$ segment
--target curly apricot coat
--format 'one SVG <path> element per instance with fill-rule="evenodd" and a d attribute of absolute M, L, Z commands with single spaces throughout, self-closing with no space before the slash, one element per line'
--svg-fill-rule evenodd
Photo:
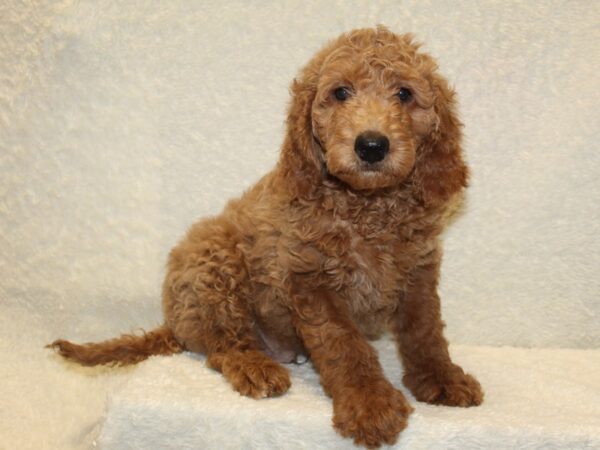
<path fill-rule="evenodd" d="M 127 335 L 103 343 L 78 345 L 60 339 L 51 345 L 64 356 L 84 364 L 134 363 L 152 354 L 188 350 L 208 355 L 207 364 L 220 371 L 239 393 L 255 397 L 282 395 L 290 386 L 289 372 L 279 362 L 291 362 L 301 353 L 309 356 L 320 374 L 322 386 L 333 399 L 334 427 L 344 436 L 352 437 L 356 443 L 371 447 L 395 442 L 413 408 L 384 376 L 375 352 L 367 340 L 391 328 L 405 369 L 404 382 L 418 400 L 436 404 L 468 406 L 481 404 L 483 394 L 477 381 L 451 362 L 443 332 L 437 286 L 441 256 L 439 237 L 468 179 L 461 152 L 461 125 L 456 116 L 454 95 L 431 58 L 418 50 L 410 35 L 397 36 L 383 27 L 351 31 L 330 43 L 309 62 L 292 86 L 293 97 L 287 121 L 287 133 L 278 165 L 241 198 L 230 202 L 221 215 L 195 223 L 183 241 L 171 251 L 163 292 L 164 326 L 142 336 Z"/>

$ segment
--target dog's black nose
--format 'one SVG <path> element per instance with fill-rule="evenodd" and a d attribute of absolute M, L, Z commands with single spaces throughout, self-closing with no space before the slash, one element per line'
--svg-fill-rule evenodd
<path fill-rule="evenodd" d="M 361 160 L 370 163 L 378 162 L 384 159 L 389 150 L 389 141 L 387 137 L 379 133 L 371 131 L 367 131 L 358 136 L 355 141 L 355 151 Z"/>

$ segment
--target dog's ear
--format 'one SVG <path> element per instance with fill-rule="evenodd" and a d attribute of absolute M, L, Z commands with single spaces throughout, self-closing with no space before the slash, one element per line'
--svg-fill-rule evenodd
<path fill-rule="evenodd" d="M 314 141 L 312 125 L 312 106 L 315 99 L 317 88 L 317 84 L 316 75 L 309 73 L 305 73 L 302 80 L 295 79 L 291 87 L 292 101 L 289 110 L 287 120 L 287 132 L 294 146 L 294 150 L 306 159 L 307 162 L 314 166 L 319 166 L 319 160 L 315 151 L 316 149 Z"/>
<path fill-rule="evenodd" d="M 322 177 L 322 163 L 319 156 L 319 150 L 315 142 L 313 135 L 311 111 L 317 92 L 318 73 L 313 68 L 315 64 L 314 62 L 303 70 L 299 79 L 294 80 L 291 89 L 292 100 L 288 110 L 286 135 L 279 164 L 284 177 L 296 195 L 303 197 L 310 195 Z"/>
<path fill-rule="evenodd" d="M 462 135 L 461 130 L 462 125 L 456 114 L 455 93 L 441 77 L 434 76 L 432 80 L 432 87 L 435 95 L 434 106 L 435 118 L 428 133 L 423 139 L 417 153 L 417 159 L 412 178 L 418 196 L 424 203 L 432 205 L 444 203 L 467 186 L 468 178 L 468 170 L 463 160 L 461 144 Z"/>

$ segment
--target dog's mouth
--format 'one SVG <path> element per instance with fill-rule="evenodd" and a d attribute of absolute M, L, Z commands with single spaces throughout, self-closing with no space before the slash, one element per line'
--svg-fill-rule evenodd
<path fill-rule="evenodd" d="M 373 173 L 384 172 L 385 170 L 385 161 L 376 162 L 372 163 L 368 163 L 361 161 L 357 164 L 358 166 L 358 171 L 368 173 Z"/>
<path fill-rule="evenodd" d="M 391 176 L 388 170 L 386 170 L 384 163 L 370 164 L 357 163 L 355 166 L 356 167 L 339 169 L 331 173 L 341 179 L 348 178 L 354 178 L 361 177 L 372 178 L 378 176 Z"/>
<path fill-rule="evenodd" d="M 351 168 L 338 168 L 335 170 L 330 170 L 326 164 L 328 178 L 334 178 L 356 190 L 369 190 L 385 188 L 398 184 L 398 178 L 385 169 L 385 164 L 381 163 L 375 164 L 356 164 L 356 166 Z"/>

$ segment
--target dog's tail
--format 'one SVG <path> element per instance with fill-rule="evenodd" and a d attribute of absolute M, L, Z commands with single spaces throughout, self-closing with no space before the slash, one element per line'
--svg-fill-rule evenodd
<path fill-rule="evenodd" d="M 149 332 L 145 332 L 141 335 L 122 335 L 121 337 L 97 343 L 75 344 L 65 340 L 56 340 L 46 348 L 52 348 L 65 358 L 79 363 L 86 366 L 92 366 L 105 364 L 122 366 L 137 363 L 155 354 L 168 355 L 181 352 L 185 349 L 175 338 L 170 328 L 166 324 Z"/>

